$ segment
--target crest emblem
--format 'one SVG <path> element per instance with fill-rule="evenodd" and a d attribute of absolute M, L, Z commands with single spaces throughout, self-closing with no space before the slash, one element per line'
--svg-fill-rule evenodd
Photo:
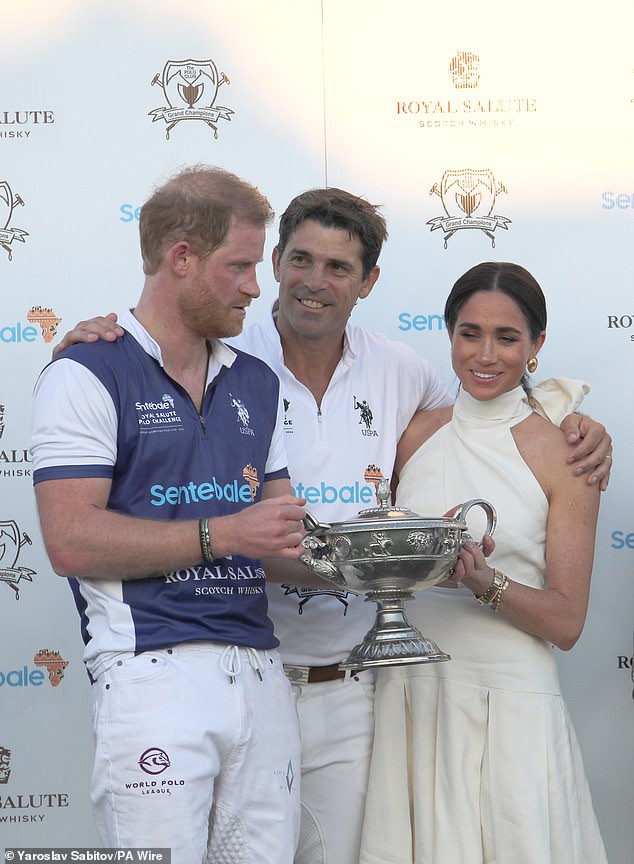
<path fill-rule="evenodd" d="M 219 119 L 230 121 L 234 110 L 214 104 L 220 86 L 230 82 L 225 73 L 219 73 L 213 60 L 197 60 L 190 59 L 179 61 L 168 61 L 161 74 L 157 73 L 152 81 L 152 85 L 160 85 L 168 106 L 153 109 L 149 114 L 154 122 L 163 119 L 167 125 L 165 137 L 169 140 L 171 130 L 180 122 L 186 120 L 195 120 L 205 122 L 214 131 L 214 138 L 218 137 L 217 123 Z"/>
<path fill-rule="evenodd" d="M 3 746 L 0 746 L 0 784 L 7 784 L 11 773 L 10 764 L 11 750 Z"/>
<path fill-rule="evenodd" d="M 24 202 L 19 195 L 15 195 L 6 181 L 0 181 L 0 246 L 7 252 L 9 261 L 13 260 L 12 245 L 13 241 L 25 243 L 25 237 L 29 236 L 27 232 L 22 229 L 10 227 L 14 209 L 19 205 L 24 206 Z"/>
<path fill-rule="evenodd" d="M 456 89 L 474 89 L 478 87 L 479 79 L 479 70 L 480 56 L 471 52 L 461 51 L 452 57 L 449 68 L 452 77 L 452 81 Z"/>
<path fill-rule="evenodd" d="M 431 231 L 441 228 L 444 233 L 444 247 L 447 248 L 448 241 L 458 231 L 468 229 L 476 229 L 484 232 L 491 240 L 493 248 L 495 244 L 494 230 L 499 227 L 507 230 L 511 220 L 507 217 L 495 215 L 493 211 L 499 194 L 508 192 L 506 187 L 496 179 L 490 169 L 463 169 L 445 171 L 439 184 L 435 183 L 429 193 L 440 196 L 446 216 L 435 217 L 427 222 Z"/>
<path fill-rule="evenodd" d="M 16 566 L 22 545 L 33 545 L 31 540 L 24 531 L 21 538 L 17 523 L 11 519 L 7 521 L 0 521 L 0 582 L 5 582 L 15 592 L 16 600 L 19 599 L 20 581 L 25 580 L 31 582 L 35 571 L 25 567 Z"/>

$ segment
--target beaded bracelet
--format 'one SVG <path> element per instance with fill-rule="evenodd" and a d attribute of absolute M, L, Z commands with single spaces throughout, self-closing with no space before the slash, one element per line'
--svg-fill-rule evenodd
<path fill-rule="evenodd" d="M 199 521 L 199 536 L 201 552 L 205 563 L 208 563 L 214 560 L 214 556 L 212 550 L 208 519 L 202 517 Z"/>
<path fill-rule="evenodd" d="M 486 606 L 490 606 L 494 612 L 498 611 L 499 606 L 503 593 L 508 587 L 510 581 L 508 577 L 497 570 L 494 570 L 494 574 L 492 582 L 488 589 L 480 597 L 474 597 L 475 601 L 480 604 Z"/>

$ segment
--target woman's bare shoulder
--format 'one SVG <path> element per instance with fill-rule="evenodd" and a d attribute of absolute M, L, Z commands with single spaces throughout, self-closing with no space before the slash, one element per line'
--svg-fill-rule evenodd
<path fill-rule="evenodd" d="M 511 430 L 520 454 L 537 479 L 549 499 L 556 485 L 569 483 L 571 479 L 576 481 L 566 460 L 569 448 L 563 431 L 548 420 L 534 412 Z"/>
<path fill-rule="evenodd" d="M 414 452 L 437 431 L 451 420 L 453 410 L 451 406 L 430 410 L 418 410 L 403 433 L 398 444 L 395 466 L 395 471 L 397 475 Z"/>

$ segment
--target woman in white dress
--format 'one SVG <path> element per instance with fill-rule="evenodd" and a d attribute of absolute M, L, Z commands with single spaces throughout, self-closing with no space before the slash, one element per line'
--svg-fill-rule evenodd
<path fill-rule="evenodd" d="M 577 406 L 588 387 L 565 379 L 529 390 L 525 371 L 535 372 L 546 329 L 546 305 L 536 279 L 519 265 L 495 262 L 476 265 L 457 281 L 447 301 L 445 315 L 451 343 L 452 365 L 462 385 L 454 408 L 418 413 L 402 438 L 397 459 L 397 503 L 427 517 L 445 513 L 471 498 L 485 498 L 496 508 L 498 519 L 494 550 L 487 559 L 477 544 L 465 543 L 450 583 L 420 592 L 407 611 L 411 620 L 453 658 L 445 662 L 381 668 L 375 702 L 376 732 L 360 864 L 606 864 L 607 859 L 595 817 L 577 741 L 559 685 L 553 649 L 570 650 L 583 630 L 587 609 L 600 491 L 568 470 L 564 435 L 554 423 Z M 469 513 L 471 535 L 481 537 L 483 528 L 470 522 L 476 508 Z"/>

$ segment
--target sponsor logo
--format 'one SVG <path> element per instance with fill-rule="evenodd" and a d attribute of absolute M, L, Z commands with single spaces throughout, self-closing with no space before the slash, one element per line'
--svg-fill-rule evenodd
<path fill-rule="evenodd" d="M 293 434 L 293 422 L 292 418 L 288 416 L 289 409 L 291 405 L 291 401 L 283 397 L 284 413 L 284 430 L 286 434 Z"/>
<path fill-rule="evenodd" d="M 286 769 L 280 770 L 274 770 L 273 775 L 275 777 L 280 778 L 280 790 L 288 792 L 289 796 L 292 792 L 294 787 L 294 782 L 295 776 L 292 761 L 290 758 Z"/>
<path fill-rule="evenodd" d="M 241 425 L 241 434 L 246 435 L 254 436 L 255 434 L 253 430 L 250 426 L 250 415 L 244 403 L 240 399 L 236 398 L 230 393 L 229 394 L 231 407 L 236 408 L 237 418 L 238 421 Z"/>
<path fill-rule="evenodd" d="M 381 481 L 386 479 L 378 465 L 368 465 L 368 466 L 363 473 L 363 478 L 366 483 L 371 483 L 374 487 L 377 505 L 381 505 L 381 499 L 379 495 L 379 485 Z"/>
<path fill-rule="evenodd" d="M 214 475 L 207 481 L 198 484 L 192 481 L 180 486 L 164 486 L 160 484 L 153 485 L 150 490 L 150 503 L 157 507 L 188 504 L 195 504 L 203 501 L 216 500 L 223 500 L 235 503 L 253 503 L 253 489 L 252 482 L 241 483 L 236 479 L 226 482 L 218 480 Z M 247 470 L 249 466 L 245 466 L 243 473 Z"/>
<path fill-rule="evenodd" d="M 22 823 L 37 824 L 45 821 L 51 810 L 68 807 L 70 802 L 69 794 L 63 792 L 29 793 L 18 793 L 0 794 L 0 825 Z M 12 751 L 4 746 L 0 746 L 0 785 L 8 786 L 11 774 Z"/>
<path fill-rule="evenodd" d="M 602 203 L 601 208 L 605 210 L 627 210 L 634 209 L 634 193 L 608 191 L 604 191 L 601 197 Z"/>
<path fill-rule="evenodd" d="M 447 329 L 443 314 L 437 313 L 421 313 L 401 312 L 398 317 L 399 324 L 398 329 L 402 331 L 407 331 L 414 330 L 420 332 L 442 331 Z"/>
<path fill-rule="evenodd" d="M 617 550 L 634 550 L 634 531 L 629 532 L 621 530 L 615 530 L 610 534 L 611 542 L 611 548 Z"/>
<path fill-rule="evenodd" d="M 14 591 L 16 600 L 18 600 L 23 581 L 33 582 L 32 577 L 37 574 L 34 570 L 17 564 L 21 549 L 25 545 L 33 545 L 30 537 L 24 532 L 20 533 L 20 529 L 14 520 L 0 521 L 0 581 L 8 586 Z"/>
<path fill-rule="evenodd" d="M 0 181 L 0 245 L 7 253 L 10 262 L 13 257 L 12 245 L 14 241 L 18 242 L 25 243 L 25 237 L 29 236 L 25 230 L 11 225 L 15 208 L 19 205 L 24 207 L 24 201 L 18 194 L 14 194 L 9 185 L 6 181 Z"/>
<path fill-rule="evenodd" d="M 378 437 L 378 433 L 372 428 L 373 414 L 368 401 L 364 399 L 358 400 L 356 396 L 353 396 L 353 409 L 360 412 L 359 423 L 363 427 L 361 431 L 363 436 L 370 437 Z"/>
<path fill-rule="evenodd" d="M 18 127 L 36 127 L 41 128 L 45 126 L 51 126 L 54 122 L 54 115 L 53 111 L 47 110 L 18 110 L 16 111 L 0 111 L 0 139 L 14 139 L 29 138 L 32 130 L 28 128 L 15 128 Z"/>
<path fill-rule="evenodd" d="M 469 50 L 459 50 L 450 59 L 447 66 L 448 78 L 446 87 L 440 93 L 397 100 L 395 106 L 397 116 L 417 118 L 419 128 L 428 129 L 476 129 L 509 128 L 515 126 L 519 117 L 537 113 L 537 100 L 529 96 L 501 96 L 480 92 L 483 65 L 479 54 Z M 494 80 L 503 80 L 504 76 L 493 69 Z"/>
<path fill-rule="evenodd" d="M 169 768 L 171 764 L 167 753 L 163 750 L 157 747 L 152 747 L 145 750 L 141 756 L 138 763 L 140 767 L 146 774 L 157 775 Z"/>
<path fill-rule="evenodd" d="M 256 497 L 257 491 L 260 485 L 258 478 L 258 473 L 257 468 L 248 463 L 243 470 L 243 477 L 247 482 L 251 491 L 251 500 L 254 501 Z"/>
<path fill-rule="evenodd" d="M 52 651 L 45 649 L 38 652 L 34 657 L 34 662 L 36 666 L 47 669 L 49 681 L 52 687 L 58 687 L 64 676 L 64 671 L 68 665 L 68 661 L 64 660 L 58 651 Z"/>
<path fill-rule="evenodd" d="M 27 313 L 27 320 L 33 325 L 37 324 L 40 329 L 41 335 L 45 343 L 50 343 L 57 334 L 58 328 L 62 320 L 51 308 L 45 308 L 41 306 L 33 306 Z"/>
<path fill-rule="evenodd" d="M 10 764 L 11 751 L 3 746 L 0 746 L 0 785 L 7 785 L 11 773 Z"/>
<path fill-rule="evenodd" d="M 35 654 L 33 661 L 37 668 L 33 669 L 25 665 L 20 669 L 13 669 L 6 672 L 0 671 L 0 687 L 4 686 L 22 688 L 36 686 L 41 686 L 48 676 L 51 687 L 57 687 L 63 678 L 65 669 L 70 664 L 56 651 L 51 651 L 44 648 Z"/>
<path fill-rule="evenodd" d="M 150 747 L 142 753 L 137 763 L 143 772 L 151 776 L 160 775 L 171 767 L 171 762 L 167 753 L 159 747 Z M 175 787 L 185 786 L 186 780 L 163 779 L 159 781 L 152 779 L 124 783 L 127 790 L 137 790 L 140 795 L 151 795 L 158 794 L 171 795 Z"/>
<path fill-rule="evenodd" d="M 298 614 L 303 614 L 303 608 L 313 597 L 330 595 L 340 602 L 343 607 L 343 614 L 346 615 L 349 605 L 349 601 L 347 598 L 356 596 L 345 590 L 329 589 L 324 590 L 315 588 L 305 588 L 296 586 L 280 585 L 280 587 L 284 592 L 284 596 L 295 596 L 299 599 L 298 606 Z"/>
<path fill-rule="evenodd" d="M 23 477 L 30 478 L 32 474 L 31 468 L 26 466 L 31 463 L 30 453 L 28 447 L 18 449 L 0 449 L 0 478 L 15 477 Z M 6 414 L 6 406 L 0 403 L 0 439 L 2 439 L 5 432 L 6 424 L 5 418 Z"/>
<path fill-rule="evenodd" d="M 474 89 L 478 87 L 480 76 L 479 72 L 480 56 L 468 51 L 460 51 L 450 60 L 449 69 L 453 84 L 456 89 Z"/>
<path fill-rule="evenodd" d="M 508 230 L 511 219 L 493 213 L 498 195 L 508 192 L 506 187 L 495 178 L 490 169 L 467 169 L 445 170 L 440 183 L 434 184 L 429 193 L 439 196 L 446 215 L 433 218 L 427 222 L 432 232 L 441 228 L 444 235 L 444 246 L 446 250 L 449 241 L 457 232 L 465 230 L 478 230 L 483 232 L 495 247 L 495 232 L 498 227 Z"/>
<path fill-rule="evenodd" d="M 323 481 L 318 484 L 305 485 L 301 480 L 293 487 L 295 496 L 306 499 L 308 504 L 332 504 L 339 503 L 361 505 L 367 506 L 372 503 L 375 491 L 371 486 L 357 481 L 353 483 L 336 486 Z"/>
<path fill-rule="evenodd" d="M 175 409 L 175 403 L 173 397 L 165 392 L 160 399 L 134 403 L 137 413 L 140 434 L 145 434 L 164 431 L 172 432 L 183 428 L 182 418 Z"/>
<path fill-rule="evenodd" d="M 634 342 L 634 332 L 629 332 L 634 330 L 634 313 L 630 314 L 625 314 L 607 315 L 607 329 L 621 332 L 622 330 L 625 335 L 629 335 L 629 341 Z"/>
<path fill-rule="evenodd" d="M 155 75 L 151 85 L 161 86 L 167 106 L 156 108 L 149 112 L 153 122 L 163 120 L 166 124 L 166 137 L 169 141 L 171 132 L 177 124 L 183 121 L 196 121 L 204 123 L 213 130 L 214 138 L 219 137 L 217 124 L 220 119 L 230 121 L 235 111 L 215 104 L 219 88 L 231 82 L 224 73 L 219 73 L 213 60 L 189 60 L 167 61 L 162 72 Z"/>

